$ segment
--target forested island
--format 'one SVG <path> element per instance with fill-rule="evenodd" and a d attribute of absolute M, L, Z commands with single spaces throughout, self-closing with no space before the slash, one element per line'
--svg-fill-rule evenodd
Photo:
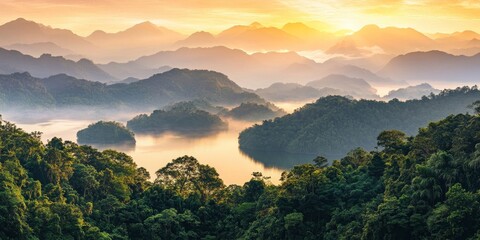
<path fill-rule="evenodd" d="M 182 108 L 185 109 L 198 110 L 202 110 L 212 114 L 216 115 L 223 112 L 228 111 L 228 109 L 224 107 L 218 106 L 214 106 L 209 102 L 205 100 L 199 99 L 194 99 L 196 100 L 186 101 L 177 102 L 175 103 L 164 107 L 164 110 L 168 111 L 174 109 Z"/>
<path fill-rule="evenodd" d="M 173 132 L 185 134 L 195 134 L 215 132 L 227 129 L 228 124 L 220 119 L 219 117 L 203 110 L 199 110 L 193 103 L 181 103 L 180 104 L 176 104 L 169 107 L 164 110 L 155 110 L 150 115 L 142 114 L 135 117 L 127 122 L 127 127 L 133 131 L 139 133 L 150 133 L 154 134 L 168 132 Z"/>
<path fill-rule="evenodd" d="M 134 145 L 136 142 L 134 135 L 134 133 L 129 130 L 122 124 L 117 122 L 100 121 L 90 125 L 88 127 L 77 132 L 77 142 L 80 144 L 110 145 L 113 144 L 127 144 Z"/>
<path fill-rule="evenodd" d="M 411 100 L 404 102 L 394 99 L 388 102 L 368 100 L 352 100 L 338 96 L 332 96 L 321 98 L 314 103 L 308 104 L 291 114 L 272 120 L 264 121 L 261 125 L 256 125 L 243 131 L 239 137 L 240 148 L 267 151 L 283 151 L 295 153 L 302 153 L 332 155 L 344 154 L 353 148 L 360 147 L 371 150 L 377 145 L 374 140 L 383 130 L 396 129 L 403 131 L 409 135 L 413 135 L 421 127 L 426 126 L 429 122 L 439 120 L 451 114 L 458 113 L 473 112 L 469 105 L 480 98 L 480 91 L 475 87 L 465 87 L 452 90 L 446 90 L 436 95 L 426 96 L 419 100 Z"/>
<path fill-rule="evenodd" d="M 39 132 L 27 133 L 10 123 L 1 120 L 0 130 L 0 239 L 7 239 L 215 239 L 470 239 L 476 239 L 480 234 L 480 187 L 478 169 L 480 165 L 480 119 L 479 115 L 457 114 L 422 128 L 415 138 L 396 130 L 383 131 L 377 138 L 378 149 L 370 152 L 358 147 L 328 167 L 326 158 L 316 157 L 311 163 L 297 166 L 283 174 L 279 185 L 272 185 L 267 177 L 255 172 L 252 179 L 241 186 L 235 185 L 225 186 L 214 168 L 201 164 L 195 157 L 185 156 L 177 158 L 155 173 L 153 182 L 148 181 L 151 175 L 143 168 L 138 168 L 130 156 L 111 150 L 100 151 L 56 138 L 43 145 Z"/>
<path fill-rule="evenodd" d="M 242 103 L 241 105 L 237 106 L 226 112 L 223 112 L 223 115 L 237 120 L 250 121 L 259 121 L 269 119 L 271 119 L 285 115 L 287 115 L 285 111 L 274 106 L 254 103 Z"/>

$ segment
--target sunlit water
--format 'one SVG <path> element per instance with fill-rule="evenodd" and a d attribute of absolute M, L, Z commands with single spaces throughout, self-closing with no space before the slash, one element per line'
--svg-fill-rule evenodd
<path fill-rule="evenodd" d="M 264 176 L 270 176 L 273 183 L 278 183 L 283 168 L 270 165 L 266 166 L 243 153 L 238 148 L 238 133 L 251 124 L 231 121 L 229 124 L 229 130 L 207 136 L 180 136 L 170 133 L 156 136 L 142 135 L 136 135 L 137 145 L 133 148 L 126 148 L 118 146 L 113 148 L 124 152 L 132 156 L 137 165 L 146 168 L 151 174 L 152 178 L 155 178 L 155 172 L 164 166 L 173 159 L 185 155 L 195 156 L 202 164 L 208 164 L 216 169 L 226 184 L 242 184 L 250 179 L 253 172 L 262 172 Z M 60 137 L 66 140 L 76 141 L 76 132 L 86 127 L 91 123 L 96 121 L 78 120 L 51 120 L 46 122 L 36 123 L 18 123 L 16 124 L 27 132 L 38 131 L 43 132 L 42 139 L 44 142 L 53 137 Z"/>
<path fill-rule="evenodd" d="M 241 151 L 238 146 L 238 136 L 241 131 L 253 125 L 253 123 L 228 120 L 229 124 L 228 130 L 208 135 L 198 136 L 188 136 L 169 133 L 158 135 L 144 135 L 136 134 L 136 146 L 93 146 L 100 149 L 110 148 L 124 152 L 131 156 L 138 166 L 146 168 L 150 173 L 153 180 L 155 176 L 155 172 L 172 160 L 185 155 L 194 156 L 203 164 L 208 164 L 216 169 L 226 184 L 243 184 L 251 178 L 253 172 L 260 172 L 265 176 L 271 177 L 272 183 L 278 183 L 282 172 L 291 168 L 296 165 L 311 162 L 315 156 L 303 154 L 292 154 L 280 152 Z M 50 114 L 33 114 L 27 115 L 18 113 L 5 115 L 3 119 L 15 122 L 18 126 L 28 132 L 38 131 L 42 132 L 42 140 L 46 142 L 53 137 L 57 137 L 76 142 L 76 133 L 90 124 L 102 120 L 113 120 L 125 123 L 127 119 L 131 119 L 137 113 L 123 114 L 116 114 L 109 112 L 94 114 L 84 114 L 75 116 L 64 110 Z M 276 105 L 290 112 L 308 102 L 298 102 L 296 103 L 276 103 Z M 59 118 L 65 115 L 65 119 Z"/>

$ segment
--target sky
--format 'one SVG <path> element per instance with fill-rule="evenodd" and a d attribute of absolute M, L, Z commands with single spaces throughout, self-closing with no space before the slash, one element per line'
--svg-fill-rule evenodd
<path fill-rule="evenodd" d="M 150 21 L 158 25 L 164 26 L 186 34 L 202 30 L 216 33 L 234 25 L 245 25 L 255 21 L 267 26 L 281 26 L 288 22 L 303 22 L 308 23 L 314 27 L 330 31 L 343 30 L 357 30 L 367 24 L 375 24 L 382 26 L 412 27 L 426 33 L 449 32 L 468 30 L 480 31 L 480 0 L 0 0 L 0 23 L 4 23 L 21 17 L 58 28 L 66 28 L 85 36 L 98 29 L 110 32 L 120 31 L 133 25 L 145 21 Z"/>

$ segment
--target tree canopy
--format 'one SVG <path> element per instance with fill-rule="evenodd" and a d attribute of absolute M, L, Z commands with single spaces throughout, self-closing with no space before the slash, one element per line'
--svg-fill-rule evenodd
<path fill-rule="evenodd" d="M 215 169 L 190 156 L 179 157 L 157 171 L 153 182 L 149 181 L 150 175 L 144 168 L 137 167 L 132 158 L 125 154 L 111 150 L 99 151 L 93 148 L 54 138 L 46 144 L 41 143 L 39 132 L 27 133 L 8 122 L 0 121 L 0 239 L 7 239 L 477 239 L 480 235 L 480 134 L 480 119 L 479 115 L 457 114 L 427 125 L 414 137 L 407 137 L 402 132 L 391 130 L 380 133 L 377 138 L 379 147 L 369 152 L 358 147 L 328 166 L 324 157 L 319 156 L 310 163 L 296 166 L 282 174 L 281 183 L 277 185 L 270 184 L 269 178 L 258 172 L 252 174 L 251 180 L 242 185 L 224 185 Z"/>
<path fill-rule="evenodd" d="M 376 145 L 376 138 L 384 130 L 398 130 L 403 132 L 408 136 L 414 135 L 418 129 L 425 126 L 430 122 L 439 120 L 453 114 L 473 112 L 468 106 L 480 98 L 480 91 L 475 87 L 464 87 L 453 90 L 446 90 L 436 95 L 426 96 L 419 100 L 410 100 L 402 103 L 396 99 L 387 102 L 368 100 L 352 100 L 338 96 L 330 96 L 321 98 L 314 103 L 306 105 L 298 109 L 294 113 L 272 120 L 268 120 L 244 130 L 239 137 L 240 148 L 247 150 L 280 151 L 294 153 L 302 153 L 328 155 L 343 155 L 352 149 L 360 147 L 371 151 Z"/>
<path fill-rule="evenodd" d="M 112 122 L 101 121 L 89 125 L 88 127 L 77 132 L 77 141 L 82 144 L 135 144 L 136 140 L 135 141 L 134 133 L 129 130 L 122 124 L 118 122 Z"/>

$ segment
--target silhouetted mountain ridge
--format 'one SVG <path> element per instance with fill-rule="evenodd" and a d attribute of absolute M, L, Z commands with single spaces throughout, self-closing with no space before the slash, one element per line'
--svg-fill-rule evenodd
<path fill-rule="evenodd" d="M 34 76 L 42 78 L 47 77 L 61 73 L 64 73 L 79 78 L 87 79 L 96 81 L 107 82 L 115 80 L 115 78 L 102 70 L 90 60 L 82 59 L 77 62 L 60 57 L 56 57 L 49 54 L 42 54 L 40 57 L 36 58 L 26 55 L 14 50 L 7 50 L 0 47 L 0 73 L 7 74 L 18 72 L 28 72 Z"/>
<path fill-rule="evenodd" d="M 480 73 L 480 53 L 473 56 L 458 56 L 439 51 L 430 51 L 428 52 L 414 52 L 398 56 L 392 59 L 379 73 L 379 74 L 400 80 L 409 81 L 420 81 L 432 83 L 438 82 L 459 83 L 476 83 L 479 81 Z"/>
<path fill-rule="evenodd" d="M 150 110 L 175 102 L 199 99 L 212 103 L 222 105 L 236 105 L 243 102 L 266 103 L 258 95 L 245 91 L 223 74 L 211 71 L 180 69 L 173 69 L 164 73 L 154 75 L 147 79 L 137 81 L 129 84 L 121 83 L 112 85 L 75 78 L 64 74 L 60 74 L 43 79 L 35 78 L 26 73 L 22 74 L 0 75 L 4 87 L 0 89 L 0 96 L 5 96 L 0 103 L 8 107 L 19 105 L 35 108 L 39 106 L 52 107 L 94 106 L 111 108 L 122 107 L 137 110 L 141 109 Z M 22 93 L 15 95 L 11 93 Z"/>

